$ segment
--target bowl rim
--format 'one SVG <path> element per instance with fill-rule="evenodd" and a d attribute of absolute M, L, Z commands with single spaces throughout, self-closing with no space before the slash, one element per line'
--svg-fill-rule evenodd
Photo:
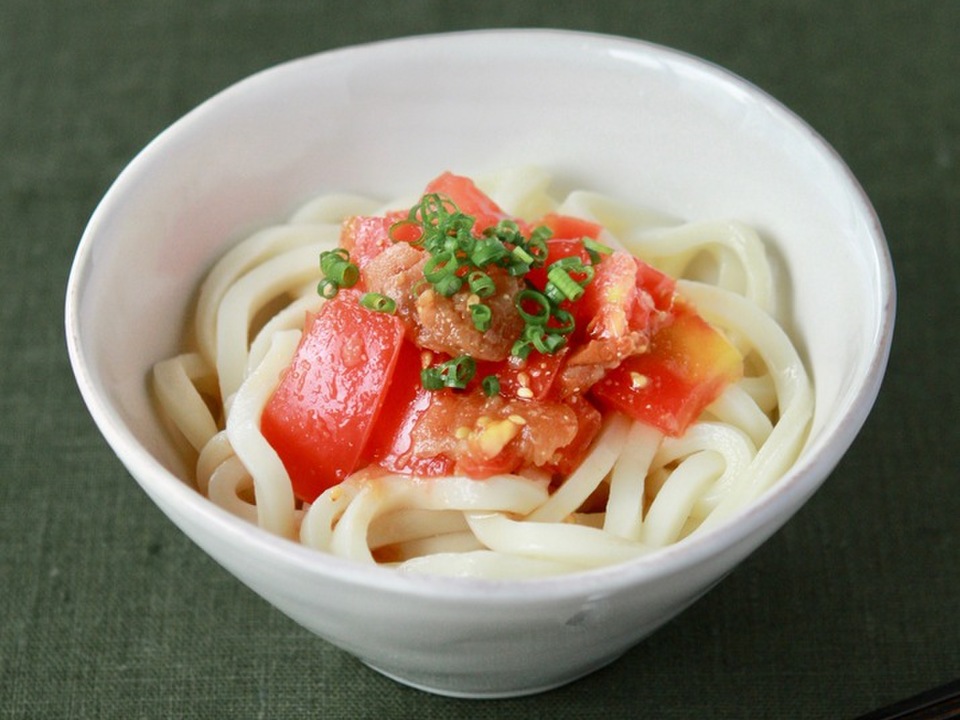
<path fill-rule="evenodd" d="M 529 603 L 626 587 L 656 580 L 705 562 L 720 552 L 762 534 L 757 546 L 787 521 L 776 521 L 782 506 L 798 508 L 813 494 L 844 455 L 869 415 L 881 386 L 890 351 L 896 311 L 896 288 L 891 256 L 879 218 L 866 193 L 835 149 L 803 119 L 762 89 L 728 69 L 695 55 L 645 40 L 609 34 L 550 28 L 506 28 L 458 31 L 398 37 L 335 48 L 295 58 L 264 68 L 225 87 L 168 125 L 131 159 L 101 198 L 83 232 L 71 268 L 65 296 L 65 330 L 69 360 L 82 397 L 99 430 L 121 462 L 152 499 L 162 505 L 176 504 L 192 523 L 210 526 L 210 531 L 237 546 L 257 547 L 274 562 L 302 572 L 361 587 L 413 596 L 456 601 L 483 597 L 485 603 Z M 402 53 L 425 44 L 442 45 L 460 42 L 466 37 L 499 38 L 524 39 L 522 46 L 532 53 L 555 52 L 560 45 L 569 53 L 574 42 L 576 52 L 621 52 L 628 56 L 651 56 L 671 67 L 679 66 L 751 96 L 770 110 L 779 120 L 802 132 L 852 192 L 871 244 L 877 283 L 879 325 L 870 364 L 844 413 L 831 420 L 832 434 L 815 452 L 805 454 L 778 483 L 717 527 L 623 563 L 549 577 L 505 580 L 398 573 L 395 569 L 367 565 L 322 553 L 253 526 L 207 500 L 153 457 L 133 434 L 107 399 L 99 394 L 83 348 L 80 308 L 86 278 L 92 270 L 93 251 L 101 226 L 122 192 L 126 178 L 182 127 L 231 95 L 243 93 L 256 84 L 270 81 L 277 73 L 297 71 L 307 64 L 323 65 L 369 51 Z"/>

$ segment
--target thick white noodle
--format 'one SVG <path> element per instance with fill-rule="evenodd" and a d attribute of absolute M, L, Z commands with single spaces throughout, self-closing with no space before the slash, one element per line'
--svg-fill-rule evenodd
<path fill-rule="evenodd" d="M 226 401 L 240 387 L 246 376 L 249 348 L 249 336 L 251 324 L 258 310 L 275 298 L 301 285 L 311 278 L 320 279 L 318 259 L 320 252 L 330 248 L 328 244 L 312 244 L 292 249 L 265 261 L 236 280 L 225 293 L 216 315 L 216 363 L 221 395 Z"/>
<path fill-rule="evenodd" d="M 378 212 L 381 207 L 381 203 L 369 197 L 346 193 L 332 193 L 318 196 L 307 202 L 296 210 L 289 220 L 288 225 L 319 225 L 334 226 L 339 237 L 340 224 L 346 217 L 358 215 L 370 215 Z M 336 236 L 334 243 L 338 240 Z"/>
<path fill-rule="evenodd" d="M 245 501 L 240 495 L 249 494 L 254 490 L 254 480 L 238 456 L 232 455 L 214 470 L 209 480 L 208 489 L 208 496 L 210 500 L 219 506 L 253 524 L 258 524 L 260 509 L 258 505 Z"/>
<path fill-rule="evenodd" d="M 655 428 L 641 423 L 633 423 L 610 475 L 610 484 L 605 516 L 603 520 L 603 529 L 613 535 L 628 539 L 640 541 L 643 519 L 646 479 L 650 466 L 663 438 L 662 434 Z"/>
<path fill-rule="evenodd" d="M 216 387 L 215 372 L 198 353 L 187 353 L 156 363 L 153 372 L 155 393 L 162 407 L 193 448 L 199 452 L 218 431 L 217 422 L 199 391 L 201 387 L 206 386 L 214 391 Z"/>
<path fill-rule="evenodd" d="M 729 385 L 720 396 L 707 408 L 707 412 L 720 421 L 741 429 L 751 440 L 755 446 L 760 446 L 766 441 L 773 429 L 773 423 L 769 416 L 749 393 L 745 387 L 744 380 L 739 382 Z"/>
<path fill-rule="evenodd" d="M 233 284 L 248 271 L 269 259 L 292 248 L 318 243 L 333 246 L 339 241 L 340 224 L 324 225 L 284 225 L 267 228 L 254 234 L 231 248 L 215 265 L 202 283 L 195 314 L 196 320 L 195 332 L 200 352 L 208 363 L 214 367 L 217 363 L 217 316 L 225 295 Z M 308 267 L 315 267 L 318 261 L 315 257 Z"/>
<path fill-rule="evenodd" d="M 619 456 L 630 429 L 631 423 L 629 419 L 617 413 L 613 413 L 606 422 L 591 451 L 578 467 L 551 496 L 548 500 L 530 514 L 528 520 L 541 523 L 560 522 L 579 508 L 610 472 Z"/>
<path fill-rule="evenodd" d="M 626 248 L 674 277 L 685 277 L 688 265 L 703 251 L 712 254 L 717 264 L 715 285 L 741 294 L 768 314 L 774 311 L 774 293 L 773 278 L 763 243 L 754 229 L 738 221 L 690 223 L 671 228 L 637 228 L 620 237 Z"/>
<path fill-rule="evenodd" d="M 756 456 L 757 448 L 746 433 L 736 426 L 715 422 L 699 422 L 690 427 L 682 437 L 675 438 L 671 437 L 665 438 L 650 465 L 655 469 L 667 467 L 697 453 L 710 451 L 722 458 L 724 465 L 722 473 L 713 483 L 700 489 L 696 505 L 688 511 L 692 516 L 701 519 L 711 512 L 726 494 L 736 479 L 745 471 Z"/>
<path fill-rule="evenodd" d="M 470 577 L 505 580 L 520 580 L 564 574 L 583 569 L 582 567 L 569 563 L 501 553 L 488 550 L 478 550 L 465 552 L 446 552 L 416 557 L 406 561 L 396 567 L 399 572 L 448 576 L 455 577 Z"/>
<path fill-rule="evenodd" d="M 321 196 L 303 205 L 286 224 L 257 232 L 223 255 L 201 286 L 194 321 L 198 350 L 156 364 L 153 384 L 161 407 L 197 455 L 196 478 L 198 490 L 229 511 L 276 534 L 298 540 L 308 547 L 367 563 L 379 562 L 400 572 L 503 578 L 528 578 L 576 571 L 629 559 L 723 523 L 776 482 L 801 450 L 812 417 L 813 391 L 797 350 L 771 315 L 775 305 L 772 270 L 757 232 L 739 222 L 682 223 L 665 215 L 625 204 L 599 193 L 575 190 L 558 202 L 549 192 L 550 175 L 534 167 L 494 174 L 477 183 L 511 214 L 529 219 L 554 211 L 601 223 L 611 245 L 623 246 L 665 272 L 707 282 L 678 281 L 678 292 L 737 345 L 745 355 L 746 377 L 729 386 L 682 438 L 673 438 L 615 413 L 608 417 L 582 465 L 550 493 L 547 479 L 506 475 L 478 481 L 462 477 L 422 479 L 362 470 L 299 509 L 284 465 L 259 431 L 260 414 L 294 352 L 306 316 L 323 303 L 316 293 L 319 252 L 336 246 L 343 218 L 410 206 L 416 198 L 386 206 L 370 198 L 346 194 Z"/>
<path fill-rule="evenodd" d="M 297 298 L 274 316 L 264 325 L 250 344 L 246 372 L 247 376 L 260 364 L 268 351 L 274 335 L 279 332 L 286 330 L 302 330 L 307 313 L 318 311 L 323 302 L 314 289 L 311 293 Z"/>
<path fill-rule="evenodd" d="M 366 562 L 373 562 L 368 539 L 369 529 L 376 517 L 402 509 L 480 511 L 501 511 L 524 515 L 545 501 L 548 495 L 546 482 L 531 480 L 517 476 L 494 476 L 482 482 L 459 476 L 423 479 L 394 475 L 386 475 L 372 478 L 355 476 L 321 494 L 306 513 L 301 526 L 301 541 L 312 547 Z M 444 525 L 437 533 L 425 531 L 423 535 L 446 532 Z"/>
<path fill-rule="evenodd" d="M 781 327 L 756 305 L 741 296 L 718 287 L 682 280 L 679 284 L 680 292 L 695 303 L 699 311 L 708 321 L 750 338 L 758 355 L 762 358 L 775 384 L 779 401 L 779 419 L 747 470 L 738 477 L 724 499 L 699 527 L 698 532 L 715 526 L 755 499 L 784 473 L 799 452 L 806 437 L 813 409 L 813 391 L 804 366 L 794 346 Z"/>
<path fill-rule="evenodd" d="M 263 361 L 237 392 L 226 425 L 227 434 L 237 456 L 253 477 L 258 514 L 258 523 L 262 528 L 285 537 L 295 537 L 295 500 L 289 477 L 278 455 L 260 432 L 260 418 L 263 408 L 276 386 L 278 377 L 289 364 L 300 338 L 299 331 L 287 331 L 275 335 L 274 342 Z"/>
<path fill-rule="evenodd" d="M 422 540 L 426 537 L 459 533 L 469 530 L 468 526 L 462 512 L 455 510 L 431 510 L 416 508 L 408 508 L 388 513 L 384 513 L 372 523 L 368 533 L 368 542 L 371 548 L 375 549 L 390 545 Z"/>
<path fill-rule="evenodd" d="M 196 473 L 197 488 L 201 493 L 206 494 L 212 475 L 221 464 L 235 455 L 225 429 L 215 434 L 202 449 L 197 460 Z"/>
<path fill-rule="evenodd" d="M 724 459 L 720 454 L 712 450 L 702 450 L 686 457 L 670 474 L 652 502 L 643 524 L 642 541 L 652 547 L 661 547 L 679 539 L 682 528 L 699 496 L 714 482 L 720 477 L 724 468 Z"/>
<path fill-rule="evenodd" d="M 510 208 L 510 212 L 515 216 L 530 218 L 540 217 L 555 209 L 557 203 L 548 191 L 551 180 L 550 174 L 541 168 L 531 167 L 523 167 L 504 170 L 477 180 L 477 184 L 502 208 Z"/>
<path fill-rule="evenodd" d="M 584 568 L 619 563 L 639 556 L 649 552 L 649 547 L 637 542 L 624 539 L 596 528 L 564 522 L 539 522 L 513 520 L 500 513 L 470 513 L 467 517 L 471 528 L 484 545 L 492 550 L 506 554 L 567 563 Z"/>

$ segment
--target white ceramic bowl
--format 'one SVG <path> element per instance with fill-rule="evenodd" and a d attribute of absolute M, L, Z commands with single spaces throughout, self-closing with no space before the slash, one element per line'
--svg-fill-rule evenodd
<path fill-rule="evenodd" d="M 775 531 L 811 496 L 850 445 L 872 406 L 882 378 L 891 339 L 895 296 L 890 260 L 879 223 L 860 187 L 834 151 L 801 120 L 755 87 L 721 69 L 673 50 L 626 39 L 556 31 L 493 31 L 403 39 L 320 54 L 266 70 L 220 93 L 163 132 L 129 164 L 98 206 L 80 243 L 66 296 L 67 341 L 77 381 L 94 420 L 127 469 L 172 521 L 225 568 L 303 626 L 399 681 L 439 693 L 479 697 L 531 693 L 562 684 L 610 662 L 697 599 Z M 542 165 L 563 181 L 606 192 L 692 220 L 730 216 L 758 227 L 789 271 L 784 318 L 808 362 L 816 388 L 816 411 L 810 438 L 797 463 L 775 488 L 727 524 L 634 562 L 573 576 L 518 582 L 491 582 L 411 576 L 335 559 L 267 534 L 217 508 L 194 491 L 146 393 L 151 364 L 177 350 L 186 310 L 203 272 L 231 241 L 259 226 L 282 219 L 302 201 L 323 191 L 348 190 L 389 198 L 408 193 L 446 168 L 470 175 L 527 163 Z"/>

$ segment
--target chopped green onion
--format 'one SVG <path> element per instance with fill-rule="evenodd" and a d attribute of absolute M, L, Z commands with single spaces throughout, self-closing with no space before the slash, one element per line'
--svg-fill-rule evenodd
<path fill-rule="evenodd" d="M 486 305 L 478 303 L 469 306 L 473 323 L 476 329 L 481 332 L 486 332 L 491 327 L 492 314 L 491 309 Z"/>
<path fill-rule="evenodd" d="M 511 349 L 511 355 L 525 360 L 529 355 L 532 349 L 532 343 L 528 340 L 522 337 L 515 341 Z"/>
<path fill-rule="evenodd" d="M 412 245 L 417 245 L 423 242 L 425 235 L 424 230 L 421 224 L 415 220 L 408 218 L 396 222 L 391 225 L 388 231 L 390 239 L 395 242 L 406 242 Z"/>
<path fill-rule="evenodd" d="M 556 334 L 565 335 L 571 333 L 575 328 L 575 318 L 571 313 L 564 309 L 558 307 L 553 310 L 552 318 L 559 324 L 552 324 L 548 326 L 548 332 Z"/>
<path fill-rule="evenodd" d="M 436 225 L 439 221 L 448 217 L 453 212 L 457 212 L 456 207 L 451 200 L 447 197 L 438 193 L 430 193 L 424 195 L 421 199 L 420 203 L 411 209 L 410 219 L 419 219 L 422 223 Z"/>
<path fill-rule="evenodd" d="M 528 252 L 534 259 L 531 264 L 534 266 L 539 267 L 543 265 L 548 255 L 548 249 L 545 240 L 537 237 L 531 237 L 527 243 L 526 248 Z"/>
<path fill-rule="evenodd" d="M 456 293 L 461 287 L 463 283 L 462 279 L 456 275 L 450 274 L 442 278 L 434 284 L 435 291 L 445 297 L 450 297 Z"/>
<path fill-rule="evenodd" d="M 529 265 L 533 262 L 535 258 L 521 246 L 517 245 L 511 251 L 514 256 L 522 262 Z"/>
<path fill-rule="evenodd" d="M 553 354 L 563 346 L 566 342 L 563 335 L 548 333 L 543 328 L 535 327 L 527 327 L 528 340 L 540 353 L 547 354 Z"/>
<path fill-rule="evenodd" d="M 423 270 L 424 276 L 430 284 L 435 284 L 444 278 L 455 273 L 458 267 L 458 263 L 453 253 L 449 251 L 444 251 L 432 256 L 425 265 Z"/>
<path fill-rule="evenodd" d="M 585 248 L 593 264 L 600 263 L 602 255 L 610 255 L 614 250 L 608 246 L 597 241 L 589 237 L 584 237 L 582 240 Z"/>
<path fill-rule="evenodd" d="M 431 390 L 438 390 L 444 387 L 444 382 L 440 372 L 435 366 L 430 368 L 425 368 L 421 370 L 421 383 L 424 389 Z"/>
<path fill-rule="evenodd" d="M 514 277 L 521 277 L 525 275 L 529 272 L 531 267 L 530 264 L 525 263 L 515 258 L 510 258 L 504 266 L 508 274 Z"/>
<path fill-rule="evenodd" d="M 548 271 L 548 281 L 553 284 L 560 293 L 567 299 L 573 301 L 579 300 L 584 293 L 583 287 L 569 275 L 568 271 L 561 267 L 557 267 L 555 262 Z"/>
<path fill-rule="evenodd" d="M 480 270 L 475 270 L 468 275 L 467 279 L 470 290 L 480 298 L 490 297 L 496 291 L 496 287 L 492 278 L 486 273 Z"/>
<path fill-rule="evenodd" d="M 548 226 L 540 225 L 533 229 L 531 232 L 528 244 L 536 243 L 537 244 L 544 243 L 553 236 L 553 231 Z"/>
<path fill-rule="evenodd" d="M 566 295 L 553 283 L 548 281 L 545 286 L 543 293 L 550 301 L 554 306 L 558 306 L 567 299 Z"/>
<path fill-rule="evenodd" d="M 319 281 L 317 289 L 318 294 L 325 299 L 331 299 L 337 295 L 339 290 L 339 285 L 335 282 L 332 281 L 327 278 L 324 278 Z"/>
<path fill-rule="evenodd" d="M 351 287 L 359 281 L 359 269 L 355 264 L 349 261 L 349 252 L 341 247 L 334 250 L 320 252 L 320 268 L 325 276 L 340 287 Z"/>
<path fill-rule="evenodd" d="M 421 382 L 424 388 L 430 390 L 436 390 L 445 387 L 464 389 L 476 373 L 476 362 L 470 355 L 462 355 L 437 365 L 423 369 L 421 373 Z"/>
<path fill-rule="evenodd" d="M 453 253 L 449 251 L 445 251 L 432 256 L 427 262 L 423 269 L 425 279 L 432 284 L 437 292 L 446 297 L 450 297 L 458 291 L 463 284 L 463 280 L 456 274 L 459 264 Z"/>
<path fill-rule="evenodd" d="M 491 374 L 483 378 L 481 385 L 483 391 L 488 397 L 492 397 L 500 393 L 500 382 L 496 375 Z"/>
<path fill-rule="evenodd" d="M 517 296 L 515 300 L 515 306 L 527 325 L 545 325 L 550 317 L 551 305 L 547 297 L 535 290 L 526 289 L 521 291 Z M 532 313 L 527 311 L 524 306 L 532 303 L 536 305 L 538 310 Z"/>
<path fill-rule="evenodd" d="M 336 249 L 321 252 L 319 257 L 320 259 L 320 267 L 325 274 L 329 274 L 332 267 L 338 264 L 349 262 L 349 253 L 345 248 L 337 247 Z"/>
<path fill-rule="evenodd" d="M 468 256 L 473 252 L 478 240 L 467 230 L 462 230 L 457 232 L 456 241 L 456 250 L 463 253 Z"/>
<path fill-rule="evenodd" d="M 396 309 L 396 302 L 391 298 L 382 294 L 373 292 L 366 292 L 360 299 L 360 304 L 366 308 L 378 312 L 382 312 L 390 314 L 394 313 Z"/>
<path fill-rule="evenodd" d="M 481 238 L 475 245 L 470 257 L 471 262 L 478 268 L 482 268 L 491 263 L 497 262 L 507 254 L 507 252 L 501 243 L 497 240 L 493 238 Z"/>

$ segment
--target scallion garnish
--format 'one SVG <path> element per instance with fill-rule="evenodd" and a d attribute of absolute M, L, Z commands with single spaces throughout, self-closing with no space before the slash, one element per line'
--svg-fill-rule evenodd
<path fill-rule="evenodd" d="M 462 389 L 472 380 L 476 372 L 476 362 L 470 355 L 463 355 L 444 362 L 421 370 L 421 382 L 424 388 L 430 390 L 436 390 L 446 387 Z"/>
<path fill-rule="evenodd" d="M 360 297 L 360 304 L 364 307 L 373 311 L 391 314 L 395 312 L 396 308 L 396 302 L 391 298 L 382 294 L 374 292 L 368 292 Z"/>
<path fill-rule="evenodd" d="M 487 298 L 494 294 L 496 287 L 492 278 L 485 272 L 481 270 L 475 270 L 468 275 L 467 280 L 471 292 L 481 298 Z"/>
<path fill-rule="evenodd" d="M 470 260 L 475 267 L 483 268 L 493 263 L 499 262 L 503 257 L 507 255 L 507 251 L 501 242 L 493 238 L 480 238 L 476 244 L 471 254 Z"/>
<path fill-rule="evenodd" d="M 529 355 L 533 347 L 532 342 L 523 335 L 514 342 L 514 343 L 511 349 L 511 355 L 524 361 Z"/>
<path fill-rule="evenodd" d="M 479 303 L 468 306 L 474 326 L 479 332 L 486 332 L 491 327 L 492 314 L 491 309 L 486 305 Z"/>
<path fill-rule="evenodd" d="M 489 398 L 499 394 L 500 390 L 500 382 L 496 375 L 491 374 L 484 377 L 481 383 L 482 390 Z"/>
<path fill-rule="evenodd" d="M 524 278 L 532 269 L 543 267 L 549 254 L 547 241 L 553 233 L 548 226 L 538 226 L 527 232 L 514 220 L 504 219 L 480 233 L 474 232 L 475 218 L 462 212 L 450 198 L 440 193 L 427 193 L 408 211 L 406 218 L 390 226 L 390 238 L 396 242 L 406 241 L 421 248 L 429 255 L 423 269 L 424 279 L 439 295 L 450 297 L 464 289 L 476 296 L 467 304 L 473 325 L 479 332 L 486 332 L 492 325 L 491 307 L 479 301 L 493 296 L 498 290 L 491 272 L 504 272 L 513 277 Z M 541 293 L 528 280 L 513 302 L 524 324 L 524 329 L 511 347 L 511 355 L 525 359 L 533 349 L 543 353 L 555 353 L 564 345 L 575 328 L 575 316 L 561 305 L 578 301 L 593 278 L 595 263 L 613 250 L 591 238 L 582 238 L 589 261 L 575 255 L 553 262 L 546 270 L 546 280 Z M 474 368 L 468 373 L 449 364 L 473 359 L 463 356 L 454 361 L 425 369 L 422 373 L 424 388 L 463 387 L 460 383 L 466 375 L 473 376 Z M 497 379 L 490 376 L 484 379 L 484 390 Z"/>
<path fill-rule="evenodd" d="M 325 299 L 329 300 L 336 296 L 339 290 L 339 285 L 327 278 L 324 278 L 319 281 L 317 288 L 318 294 Z"/>
<path fill-rule="evenodd" d="M 589 237 L 583 237 L 582 241 L 592 263 L 597 265 L 601 260 L 603 255 L 610 255 L 614 250 L 608 246 L 597 241 Z"/>
<path fill-rule="evenodd" d="M 336 283 L 338 287 L 351 287 L 359 281 L 359 269 L 354 263 L 350 262 L 348 251 L 343 248 L 336 249 L 320 253 L 320 267 L 325 277 L 332 282 Z"/>
<path fill-rule="evenodd" d="M 528 326 L 545 326 L 551 313 L 551 303 L 544 294 L 532 289 L 521 290 L 515 300 L 515 306 L 518 312 Z"/>
<path fill-rule="evenodd" d="M 562 308 L 554 308 L 551 319 L 556 322 L 549 324 L 549 331 L 556 334 L 565 335 L 571 333 L 575 328 L 575 318 L 570 312 Z"/>
<path fill-rule="evenodd" d="M 579 300 L 585 290 L 570 276 L 569 272 L 560 267 L 551 266 L 548 272 L 548 280 L 565 299 L 573 301 Z M 551 291 L 553 298 L 558 296 Z"/>

